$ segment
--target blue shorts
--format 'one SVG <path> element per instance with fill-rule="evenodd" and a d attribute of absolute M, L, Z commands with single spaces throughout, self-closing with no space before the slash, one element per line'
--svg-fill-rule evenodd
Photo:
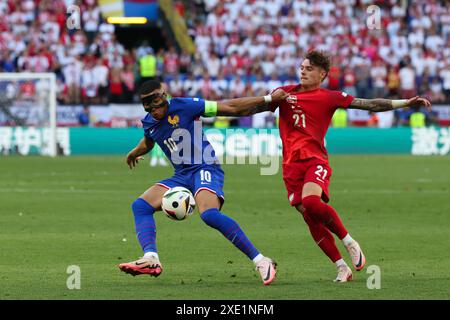
<path fill-rule="evenodd" d="M 191 168 L 185 168 L 176 172 L 171 178 L 165 179 L 155 183 L 166 188 L 171 188 L 179 186 L 189 189 L 195 197 L 200 190 L 207 190 L 216 194 L 223 205 L 225 199 L 223 190 L 224 180 L 224 173 L 221 167 L 217 165 L 202 165 Z"/>

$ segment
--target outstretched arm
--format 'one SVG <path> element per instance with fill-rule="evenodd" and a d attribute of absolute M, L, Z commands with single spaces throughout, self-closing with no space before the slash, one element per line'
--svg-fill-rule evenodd
<path fill-rule="evenodd" d="M 376 112 L 380 112 L 409 107 L 416 106 L 424 106 L 427 108 L 431 108 L 431 103 L 427 99 L 418 96 L 408 99 L 397 100 L 381 99 L 383 98 L 369 99 L 355 98 L 347 108 L 354 109 L 358 109 L 371 111 Z"/>
<path fill-rule="evenodd" d="M 145 158 L 141 157 L 141 156 L 149 152 L 154 146 L 155 142 L 151 139 L 145 137 L 140 140 L 140 141 L 135 148 L 134 148 L 127 154 L 126 161 L 130 169 L 132 169 L 137 164 L 139 160 L 143 160 Z"/>
<path fill-rule="evenodd" d="M 287 98 L 289 94 L 281 89 L 275 91 L 271 94 L 266 96 L 256 97 L 252 97 L 238 98 L 229 100 L 221 101 L 217 103 L 217 116 L 248 116 L 257 113 L 269 110 L 269 102 L 278 102 L 283 100 Z"/>

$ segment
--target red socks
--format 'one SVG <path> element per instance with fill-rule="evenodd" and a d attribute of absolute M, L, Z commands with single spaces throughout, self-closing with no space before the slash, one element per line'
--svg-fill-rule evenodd
<path fill-rule="evenodd" d="M 304 219 L 308 226 L 311 234 L 313 238 L 317 244 L 328 257 L 334 262 L 342 258 L 342 257 L 335 243 L 334 237 L 328 229 L 319 221 L 313 218 L 311 213 L 307 211 L 303 214 Z"/>
<path fill-rule="evenodd" d="M 340 239 L 344 238 L 348 233 L 337 213 L 332 207 L 322 202 L 319 196 L 310 195 L 306 197 L 302 200 L 302 204 L 305 209 L 303 216 L 305 221 L 308 225 L 313 238 L 325 254 L 334 262 L 342 258 L 336 244 L 333 236 L 331 232 L 335 233 Z"/>
<path fill-rule="evenodd" d="M 348 233 L 337 213 L 332 207 L 327 204 L 322 202 L 319 196 L 312 195 L 304 198 L 303 197 L 302 204 L 306 211 L 306 212 L 310 213 L 314 219 L 319 220 L 326 227 L 332 232 L 337 235 L 339 239 L 343 239 Z"/>

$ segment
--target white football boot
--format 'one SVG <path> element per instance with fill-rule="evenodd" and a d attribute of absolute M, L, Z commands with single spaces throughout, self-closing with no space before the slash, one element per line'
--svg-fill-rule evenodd
<path fill-rule="evenodd" d="M 343 282 L 351 281 L 352 279 L 352 272 L 350 268 L 346 265 L 342 265 L 338 267 L 337 266 L 338 274 L 334 282 L 342 283 Z"/>
<path fill-rule="evenodd" d="M 272 259 L 265 257 L 258 262 L 256 266 L 256 270 L 259 272 L 264 285 L 268 285 L 274 281 L 276 277 L 276 275 L 277 269 L 276 271 L 277 264 Z"/>
<path fill-rule="evenodd" d="M 357 242 L 353 240 L 349 245 L 345 246 L 345 247 L 349 254 L 352 262 L 352 264 L 355 270 L 358 271 L 362 270 L 364 268 L 366 261 L 365 257 L 358 243 L 359 242 Z"/>

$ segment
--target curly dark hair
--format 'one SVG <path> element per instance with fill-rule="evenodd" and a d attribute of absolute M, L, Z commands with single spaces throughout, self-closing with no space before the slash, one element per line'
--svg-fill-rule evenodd
<path fill-rule="evenodd" d="M 325 77 L 321 80 L 323 81 L 326 77 L 328 74 L 330 69 L 331 63 L 330 57 L 324 52 L 323 51 L 311 50 L 305 55 L 305 59 L 308 59 L 312 65 L 322 68 L 326 73 Z"/>
<path fill-rule="evenodd" d="M 153 91 L 162 87 L 160 81 L 156 80 L 147 80 L 149 81 L 145 81 L 140 87 L 138 91 L 139 93 L 139 95 L 144 95 L 148 94 Z"/>

